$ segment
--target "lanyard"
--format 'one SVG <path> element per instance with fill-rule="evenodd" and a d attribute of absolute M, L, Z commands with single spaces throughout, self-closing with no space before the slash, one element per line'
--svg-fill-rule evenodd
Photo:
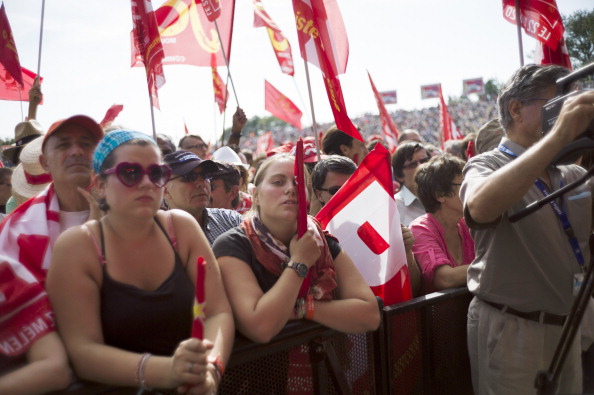
<path fill-rule="evenodd" d="M 562 225 L 564 231 L 567 236 L 570 245 L 579 265 L 583 267 L 585 261 L 578 241 L 574 233 L 566 212 L 564 204 L 562 202 L 561 208 L 554 200 L 549 203 Z M 540 190 L 542 194 L 546 197 L 550 195 L 548 189 L 542 180 L 538 179 L 535 182 L 536 187 Z M 515 158 L 517 155 L 510 149 L 503 144 L 498 145 L 499 150 Z M 563 187 L 563 183 L 561 183 L 561 187 Z"/>

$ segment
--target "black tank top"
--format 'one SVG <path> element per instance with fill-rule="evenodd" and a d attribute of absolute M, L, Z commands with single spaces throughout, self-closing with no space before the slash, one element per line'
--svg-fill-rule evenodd
<path fill-rule="evenodd" d="M 111 278 L 103 263 L 103 280 L 100 291 L 101 302 L 100 313 L 105 344 L 126 350 L 139 353 L 149 352 L 156 355 L 171 356 L 179 343 L 190 337 L 193 318 L 192 313 L 194 298 L 194 286 L 187 274 L 174 245 L 162 226 L 155 217 L 155 221 L 174 249 L 175 259 L 174 269 L 168 278 L 155 291 L 146 291 L 131 285 L 119 282 Z M 105 262 L 105 246 L 102 226 L 99 220 L 101 239 L 101 261 Z"/>

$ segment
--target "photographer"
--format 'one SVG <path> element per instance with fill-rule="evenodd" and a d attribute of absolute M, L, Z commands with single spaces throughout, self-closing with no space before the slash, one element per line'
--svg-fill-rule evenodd
<path fill-rule="evenodd" d="M 594 118 L 594 92 L 580 94 L 566 100 L 556 123 L 551 131 L 543 137 L 541 130 L 541 106 L 556 95 L 556 80 L 568 74 L 568 70 L 558 66 L 529 65 L 520 68 L 502 88 L 498 100 L 500 118 L 505 134 L 498 148 L 472 158 L 464 169 L 464 180 L 461 190 L 465 218 L 475 242 L 476 258 L 468 269 L 468 288 L 475 296 L 469 307 L 468 320 L 468 344 L 475 392 L 479 394 L 535 394 L 534 381 L 538 371 L 547 369 L 553 356 L 573 300 L 573 292 L 589 261 L 588 239 L 591 229 L 591 191 L 589 185 L 582 185 L 531 215 L 516 223 L 510 223 L 509 217 L 530 203 L 582 176 L 585 171 L 577 166 L 548 166 L 560 149 L 586 130 Z M 582 393 L 579 335 L 570 352 L 558 381 L 560 393 Z"/>

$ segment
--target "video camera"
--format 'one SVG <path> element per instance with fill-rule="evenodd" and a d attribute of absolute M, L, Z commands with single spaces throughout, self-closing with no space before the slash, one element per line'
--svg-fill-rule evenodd
<path fill-rule="evenodd" d="M 577 95 L 583 91 L 577 90 L 572 90 L 577 81 L 590 75 L 594 75 L 594 62 L 583 67 L 556 81 L 557 89 L 556 96 L 545 104 L 542 108 L 542 133 L 545 134 L 551 130 L 558 117 L 564 102 L 570 97 Z M 594 123 L 591 123 L 585 132 L 577 137 L 573 142 L 565 146 L 557 155 L 551 164 L 571 163 L 575 161 L 584 150 L 594 150 Z"/>

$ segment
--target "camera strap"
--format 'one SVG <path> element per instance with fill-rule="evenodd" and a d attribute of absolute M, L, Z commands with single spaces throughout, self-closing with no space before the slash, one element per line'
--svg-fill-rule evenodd
<path fill-rule="evenodd" d="M 577 239 L 574 234 L 573 229 L 569 221 L 562 198 L 560 207 L 554 200 L 549 203 L 561 223 L 570 245 L 578 263 L 582 269 L 585 262 L 581 248 Z M 542 180 L 538 179 L 535 182 L 536 187 L 540 190 L 542 194 L 546 197 L 551 194 L 550 192 L 545 184 Z M 503 152 L 517 159 L 517 155 L 513 151 L 503 144 L 499 144 L 498 149 Z M 563 181 L 559 187 L 563 187 Z"/>

